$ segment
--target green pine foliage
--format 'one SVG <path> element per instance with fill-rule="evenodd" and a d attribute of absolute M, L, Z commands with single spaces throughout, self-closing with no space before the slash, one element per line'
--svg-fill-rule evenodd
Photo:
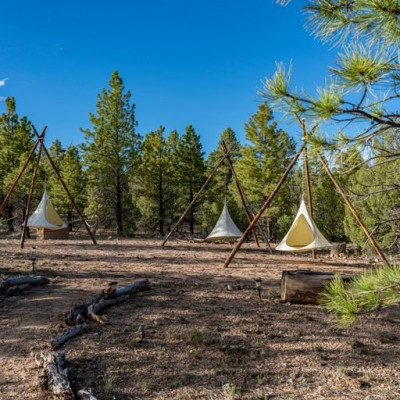
<path fill-rule="evenodd" d="M 189 125 L 182 136 L 177 149 L 178 171 L 179 180 L 181 188 L 181 196 L 182 211 L 186 208 L 189 203 L 191 203 L 195 195 L 201 187 L 206 179 L 205 175 L 206 169 L 200 136 L 194 130 L 193 126 Z M 196 212 L 198 208 L 198 204 L 195 205 L 188 214 L 187 219 L 189 226 L 189 231 L 190 235 L 193 235 L 195 230 Z"/>
<path fill-rule="evenodd" d="M 359 212 L 363 220 L 381 247 L 387 251 L 394 253 L 398 252 L 400 248 L 400 241 L 398 232 L 400 217 L 400 201 L 399 196 L 400 178 L 400 159 L 388 161 L 387 156 L 392 150 L 398 152 L 400 148 L 400 141 L 397 133 L 390 133 L 381 137 L 375 145 L 371 155 L 372 159 L 369 163 L 364 162 L 358 163 L 352 175 L 348 178 L 347 189 L 351 195 L 354 205 Z M 353 243 L 372 251 L 368 242 L 350 212 L 346 210 L 344 222 L 347 235 Z"/>
<path fill-rule="evenodd" d="M 344 283 L 342 279 L 338 276 L 328 285 L 320 300 L 321 304 L 330 312 L 334 314 L 336 319 L 335 321 L 338 326 L 345 327 L 355 322 L 360 315 L 372 312 L 391 305 L 400 303 L 400 267 L 386 265 L 377 269 L 366 271 L 354 278 L 348 283 Z"/>
<path fill-rule="evenodd" d="M 117 234 L 128 234 L 135 229 L 134 212 L 131 193 L 130 178 L 138 157 L 140 138 L 136 131 L 135 107 L 131 102 L 131 93 L 125 90 L 122 79 L 116 70 L 111 76 L 108 89 L 103 89 L 98 98 L 95 114 L 90 113 L 91 129 L 82 129 L 85 135 L 85 142 L 82 147 L 84 164 L 87 171 L 88 204 L 87 209 L 88 214 L 99 221 L 102 226 L 116 230 Z"/>
<path fill-rule="evenodd" d="M 16 104 L 14 98 L 10 97 L 5 100 L 6 110 L 0 117 L 0 195 L 3 200 L 11 187 L 16 177 L 26 160 L 34 143 L 34 135 L 32 129 L 31 124 L 26 117 L 19 117 L 16 111 Z M 3 220 L 7 220 L 6 229 L 9 232 L 13 232 L 18 225 L 23 221 L 35 158 L 34 156 L 32 161 L 29 165 L 26 172 L 21 179 L 7 205 L 1 218 Z"/>
<path fill-rule="evenodd" d="M 77 206 L 82 212 L 87 205 L 86 178 L 78 148 L 75 146 L 70 146 L 64 150 L 61 145 L 55 141 L 49 150 L 58 169 Z M 60 182 L 53 169 L 49 166 L 47 161 L 46 165 L 48 170 L 46 182 L 46 186 L 50 197 L 59 214 L 65 216 L 68 221 L 72 221 L 74 215 L 76 216 L 75 210 L 64 188 Z"/>
<path fill-rule="evenodd" d="M 177 179 L 176 164 L 177 157 L 176 153 L 179 142 L 179 137 L 175 131 L 171 133 L 168 139 L 164 137 L 165 128 L 161 126 L 158 130 L 147 134 L 142 143 L 140 162 L 137 169 L 136 188 L 137 202 L 139 210 L 141 214 L 141 226 L 144 231 L 148 233 L 153 233 L 157 230 L 159 235 L 164 236 L 166 226 L 171 226 L 171 219 L 178 196 L 179 191 Z"/>

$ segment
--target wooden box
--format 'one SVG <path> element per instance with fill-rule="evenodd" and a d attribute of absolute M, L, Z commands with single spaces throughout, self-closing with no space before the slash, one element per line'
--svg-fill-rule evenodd
<path fill-rule="evenodd" d="M 69 238 L 69 229 L 67 226 L 66 228 L 58 229 L 55 230 L 46 228 L 37 228 L 36 231 L 36 236 L 37 240 L 65 240 Z"/>

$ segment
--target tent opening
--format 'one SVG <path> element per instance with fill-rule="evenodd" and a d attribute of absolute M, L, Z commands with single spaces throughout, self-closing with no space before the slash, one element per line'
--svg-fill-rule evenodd
<path fill-rule="evenodd" d="M 332 245 L 323 235 L 319 230 L 309 214 L 306 206 L 304 200 L 302 200 L 297 214 L 288 232 L 281 242 L 277 245 L 276 250 L 283 251 L 306 251 L 316 249 L 320 249 L 332 247 Z"/>

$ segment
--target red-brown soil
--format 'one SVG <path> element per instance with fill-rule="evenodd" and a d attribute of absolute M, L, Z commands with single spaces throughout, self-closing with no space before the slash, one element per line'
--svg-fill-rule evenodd
<path fill-rule="evenodd" d="M 272 255 L 249 244 L 244 246 L 228 269 L 222 269 L 222 263 L 232 247 L 228 244 L 191 243 L 172 241 L 163 249 L 158 240 L 101 240 L 97 248 L 85 240 L 35 242 L 28 239 L 25 250 L 20 250 L 18 240 L 0 240 L 0 273 L 4 276 L 30 273 L 29 255 L 35 245 L 38 273 L 52 279 L 52 285 L 30 289 L 24 296 L 0 299 L 0 400 L 44 399 L 32 353 L 50 349 L 50 340 L 64 331 L 63 315 L 75 305 L 88 301 L 111 281 L 117 281 L 120 287 L 142 278 L 149 278 L 152 290 L 135 296 L 119 306 L 106 310 L 107 325 L 91 323 L 89 331 L 64 345 L 72 379 L 76 387 L 92 388 L 99 399 L 294 399 L 363 399 L 367 400 L 400 399 L 400 345 L 399 318 L 395 309 L 363 317 L 352 328 L 337 330 L 332 326 L 333 318 L 320 307 L 280 303 L 280 274 L 287 269 L 310 269 L 348 273 L 358 272 L 372 264 L 366 260 L 321 258 L 315 261 L 308 256 Z M 253 279 L 262 277 L 262 301 L 258 299 Z M 145 325 L 145 340 L 139 341 L 137 331 L 140 324 Z"/>

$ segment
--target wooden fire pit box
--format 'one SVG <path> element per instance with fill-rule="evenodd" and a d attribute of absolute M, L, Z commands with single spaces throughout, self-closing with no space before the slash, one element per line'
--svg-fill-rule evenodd
<path fill-rule="evenodd" d="M 326 285 L 330 283 L 334 278 L 335 274 L 328 272 L 305 270 L 297 270 L 293 271 L 283 271 L 281 281 L 281 301 L 304 304 L 318 304 L 319 295 L 320 295 Z M 347 282 L 351 279 L 351 275 L 340 275 L 343 280 Z"/>

